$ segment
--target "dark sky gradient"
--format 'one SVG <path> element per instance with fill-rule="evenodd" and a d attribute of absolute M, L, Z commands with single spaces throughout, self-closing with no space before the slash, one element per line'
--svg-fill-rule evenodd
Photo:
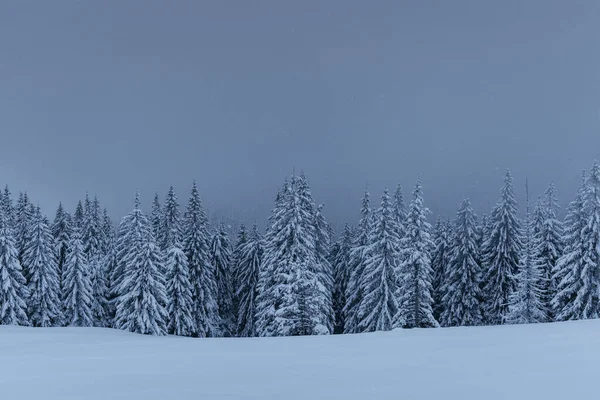
<path fill-rule="evenodd" d="M 171 183 L 184 204 L 193 178 L 197 179 L 203 198 L 214 212 L 234 212 L 250 222 L 267 217 L 277 188 L 294 167 L 308 174 L 317 201 L 326 203 L 326 216 L 335 223 L 356 218 L 366 181 L 377 200 L 384 186 L 394 187 L 399 180 L 410 191 L 417 178 L 423 181 L 427 205 L 436 213 L 452 215 L 461 198 L 470 196 L 479 214 L 495 203 L 506 167 L 512 169 L 522 202 L 526 173 L 534 196 L 542 192 L 550 179 L 555 179 L 563 205 L 572 199 L 581 170 L 600 157 L 600 2 L 547 0 L 471 1 L 141 1 L 56 1 L 0 1 L 0 180 L 9 184 L 13 191 L 27 190 L 51 216 L 60 199 L 71 209 L 86 190 L 96 193 L 116 218 L 130 210 L 134 190 L 139 189 L 147 208 L 156 189 L 163 195 Z"/>

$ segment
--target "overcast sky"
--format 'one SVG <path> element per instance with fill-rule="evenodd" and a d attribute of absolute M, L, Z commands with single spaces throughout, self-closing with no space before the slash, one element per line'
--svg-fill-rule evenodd
<path fill-rule="evenodd" d="M 250 222 L 267 217 L 277 188 L 293 168 L 306 171 L 317 202 L 326 202 L 326 214 L 332 222 L 355 221 L 366 182 L 377 201 L 383 187 L 403 183 L 408 195 L 417 178 L 422 178 L 427 205 L 436 213 L 452 215 L 462 197 L 469 196 L 480 214 L 496 202 L 505 168 L 513 170 L 521 203 L 526 173 L 534 196 L 542 192 L 550 180 L 555 180 L 563 205 L 572 199 L 582 168 L 588 168 L 600 152 L 600 1 L 517 0 L 503 1 L 206 1 L 0 1 L 0 182 L 7 182 L 15 194 L 24 189 L 52 216 L 60 199 L 71 209 L 87 190 L 98 195 L 116 218 L 129 211 L 136 188 L 148 208 L 156 189 L 162 196 L 172 183 L 184 205 L 193 179 L 197 179 L 203 198 L 212 210 L 236 212 Z"/>

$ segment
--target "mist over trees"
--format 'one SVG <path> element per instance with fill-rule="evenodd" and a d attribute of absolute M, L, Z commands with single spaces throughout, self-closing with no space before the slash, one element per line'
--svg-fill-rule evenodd
<path fill-rule="evenodd" d="M 579 188 L 567 208 L 564 220 L 559 219 L 559 200 L 553 183 L 532 202 L 527 186 L 524 215 L 520 215 L 513 176 L 506 170 L 496 205 L 479 219 L 468 198 L 458 204 L 456 215 L 431 225 L 425 186 L 418 181 L 407 200 L 400 184 L 391 192 L 385 189 L 376 203 L 367 189 L 357 203 L 360 213 L 359 221 L 348 221 L 340 232 L 334 233 L 326 218 L 327 207 L 315 201 L 305 174 L 288 176 L 274 197 L 274 206 L 263 233 L 254 225 L 249 229 L 237 222 L 235 227 L 207 217 L 198 186 L 194 181 L 183 209 L 173 186 L 163 197 L 155 193 L 144 207 L 140 193 L 133 198 L 132 210 L 115 226 L 98 198 L 86 195 L 71 214 L 60 203 L 51 222 L 23 191 L 15 200 L 7 186 L 0 196 L 0 324 L 47 327 L 53 326 L 110 327 L 143 334 L 212 337 L 296 336 L 370 332 L 398 328 L 423 328 L 551 322 L 600 317 L 600 166 L 596 163 L 582 175 Z"/>

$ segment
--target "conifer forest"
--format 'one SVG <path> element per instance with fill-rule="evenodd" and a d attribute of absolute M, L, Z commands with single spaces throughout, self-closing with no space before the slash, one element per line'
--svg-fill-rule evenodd
<path fill-rule="evenodd" d="M 535 323 L 600 318 L 600 166 L 597 162 L 581 174 L 578 192 L 570 194 L 570 203 L 562 208 L 555 187 L 550 181 L 544 193 L 530 194 L 517 203 L 514 180 L 509 171 L 505 172 L 495 207 L 477 215 L 468 198 L 463 200 L 452 218 L 430 221 L 426 182 L 418 182 L 409 190 L 399 186 L 373 197 L 367 190 L 356 203 L 361 219 L 348 222 L 340 232 L 334 232 L 326 220 L 327 210 L 313 198 L 308 178 L 302 174 L 289 176 L 274 196 L 273 209 L 264 229 L 242 225 L 232 238 L 224 225 L 210 225 L 201 198 L 200 186 L 194 182 L 183 202 L 172 187 L 162 199 L 158 194 L 149 202 L 136 193 L 131 211 L 115 224 L 97 198 L 87 195 L 74 210 L 67 210 L 60 204 L 52 217 L 45 215 L 25 191 L 14 197 L 6 186 L 0 201 L 0 325 L 43 326 L 108 327 L 148 335 L 174 335 L 196 337 L 238 337 L 348 334 L 398 329 Z"/>

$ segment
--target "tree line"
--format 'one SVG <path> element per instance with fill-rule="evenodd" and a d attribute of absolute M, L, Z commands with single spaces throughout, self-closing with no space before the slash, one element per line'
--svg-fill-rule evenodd
<path fill-rule="evenodd" d="M 524 217 L 519 215 L 511 172 L 506 172 L 498 203 L 487 216 L 477 217 L 468 199 L 461 201 L 454 219 L 430 224 L 420 181 L 415 186 L 407 206 L 401 185 L 391 194 L 385 189 L 377 207 L 372 206 L 369 191 L 365 191 L 361 204 L 361 218 L 355 226 L 346 225 L 336 239 L 303 174 L 290 176 L 279 189 L 264 235 L 254 225 L 250 230 L 242 225 L 232 243 L 224 226 L 210 226 L 195 181 L 183 211 L 172 186 L 162 202 L 156 194 L 149 215 L 142 212 L 139 193 L 135 197 L 133 209 L 115 227 L 96 197 L 80 201 L 72 215 L 59 205 L 53 223 L 21 192 L 15 204 L 7 186 L 0 196 L 0 324 L 45 327 L 55 326 L 110 327 L 143 334 L 212 337 L 294 336 L 368 332 L 398 328 L 515 324 L 598 318 L 600 313 L 600 167 L 596 162 L 588 173 L 584 172 L 575 199 L 569 204 L 565 220 L 559 220 L 556 190 L 552 182 L 531 211 L 528 190 Z"/>

